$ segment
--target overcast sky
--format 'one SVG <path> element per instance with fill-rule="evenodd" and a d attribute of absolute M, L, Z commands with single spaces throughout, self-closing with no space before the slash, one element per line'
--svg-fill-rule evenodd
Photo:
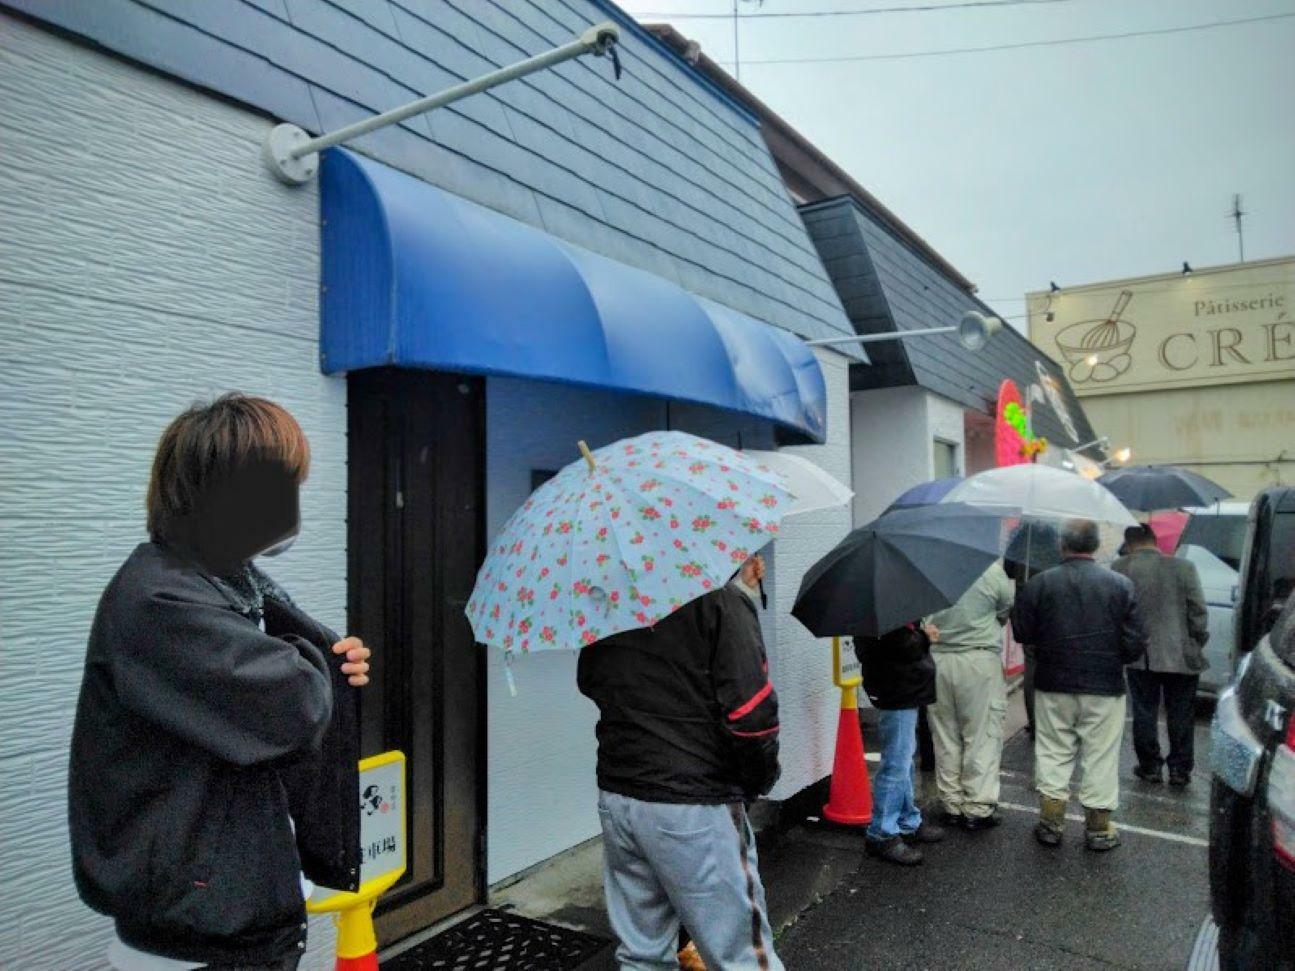
<path fill-rule="evenodd" d="M 1295 17 L 1191 32 L 991 52 L 840 63 L 759 64 L 770 59 L 844 57 L 975 47 L 1151 30 L 1295 12 L 1295 0 L 1052 0 L 1003 6 L 839 17 L 743 18 L 740 28 L 743 83 L 843 167 L 980 287 L 981 296 L 1019 327 L 1025 291 L 1126 277 L 1237 261 L 1237 239 L 1228 213 L 1234 191 L 1243 194 L 1246 259 L 1295 255 Z M 719 13 L 731 11 L 732 0 L 622 0 L 622 6 L 645 22 L 669 20 L 717 62 L 733 61 L 733 21 L 661 17 L 660 12 Z M 743 14 L 945 5 L 958 0 L 763 0 L 740 0 Z"/>

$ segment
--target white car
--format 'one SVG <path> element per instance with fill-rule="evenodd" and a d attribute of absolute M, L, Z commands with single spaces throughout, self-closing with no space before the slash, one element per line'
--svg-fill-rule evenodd
<path fill-rule="evenodd" d="M 1215 697 L 1232 679 L 1234 629 L 1233 625 L 1235 597 L 1239 579 L 1238 567 L 1244 541 L 1249 505 L 1242 502 L 1219 502 L 1210 506 L 1184 509 L 1190 516 L 1178 541 L 1177 555 L 1192 562 L 1196 567 L 1203 586 L 1209 614 L 1210 637 L 1204 652 L 1210 666 L 1200 677 L 1199 693 Z"/>

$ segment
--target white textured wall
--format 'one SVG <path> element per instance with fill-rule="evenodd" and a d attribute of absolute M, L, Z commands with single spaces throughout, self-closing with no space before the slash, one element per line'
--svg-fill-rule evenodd
<path fill-rule="evenodd" d="M 487 668 L 488 720 L 487 808 L 488 882 L 496 882 L 598 834 L 596 803 L 596 707 L 577 691 L 575 651 L 552 651 L 517 657 L 512 665 L 517 696 L 513 697 L 507 687 L 501 652 L 490 649 Z M 665 410 L 662 402 L 517 379 L 492 378 L 487 381 L 487 534 L 492 539 L 531 492 L 531 470 L 557 470 L 579 457 L 576 441 L 584 438 L 592 448 L 665 425 Z"/>
<path fill-rule="evenodd" d="M 932 463 L 931 437 L 927 422 L 927 399 L 930 394 L 917 386 L 855 392 L 850 396 L 854 501 L 854 525 L 860 526 L 874 519 L 904 490 L 931 477 Z"/>
<path fill-rule="evenodd" d="M 965 469 L 965 431 L 964 410 L 961 405 L 918 387 L 903 387 L 856 392 L 851 395 L 852 437 L 852 462 L 856 495 L 854 502 L 854 525 L 862 525 L 874 519 L 902 492 L 934 477 L 933 443 L 936 438 L 957 444 L 959 467 Z"/>
<path fill-rule="evenodd" d="M 195 399 L 232 389 L 267 395 L 286 405 L 300 419 L 315 452 L 312 474 L 303 494 L 303 538 L 276 566 L 276 574 L 305 606 L 339 629 L 345 618 L 345 385 L 321 376 L 317 362 L 318 200 L 314 186 L 286 189 L 264 173 L 258 157 L 266 121 L 0 13 L 0 423 L 0 829 L 0 967 L 55 971 L 101 967 L 110 925 L 79 902 L 72 883 L 65 820 L 66 755 L 89 625 L 102 587 L 144 533 L 144 496 L 152 450 L 165 423 Z M 332 928 L 316 922 L 306 968 L 331 968 Z"/>

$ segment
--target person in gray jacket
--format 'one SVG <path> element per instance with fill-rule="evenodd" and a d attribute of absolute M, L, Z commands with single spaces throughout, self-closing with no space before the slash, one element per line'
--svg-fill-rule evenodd
<path fill-rule="evenodd" d="M 1150 784 L 1162 782 L 1164 764 L 1168 764 L 1170 785 L 1181 787 L 1189 784 L 1194 759 L 1194 704 L 1200 673 L 1208 666 L 1203 651 L 1209 636 L 1208 615 L 1202 585 L 1195 566 L 1186 560 L 1161 554 L 1154 531 L 1149 525 L 1138 525 L 1124 531 L 1128 553 L 1115 561 L 1111 568 L 1132 580 L 1149 637 L 1146 655 L 1125 669 L 1133 714 L 1133 742 L 1138 764 L 1133 773 Z M 1169 747 L 1168 759 L 1162 758 L 1158 730 L 1158 719 L 1162 696 L 1166 713 Z"/>

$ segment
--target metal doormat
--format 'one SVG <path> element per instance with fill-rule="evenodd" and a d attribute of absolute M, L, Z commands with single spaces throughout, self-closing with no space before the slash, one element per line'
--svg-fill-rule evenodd
<path fill-rule="evenodd" d="M 498 910 L 486 909 L 423 943 L 381 963 L 382 971 L 569 971 L 611 943 L 605 939 Z"/>

